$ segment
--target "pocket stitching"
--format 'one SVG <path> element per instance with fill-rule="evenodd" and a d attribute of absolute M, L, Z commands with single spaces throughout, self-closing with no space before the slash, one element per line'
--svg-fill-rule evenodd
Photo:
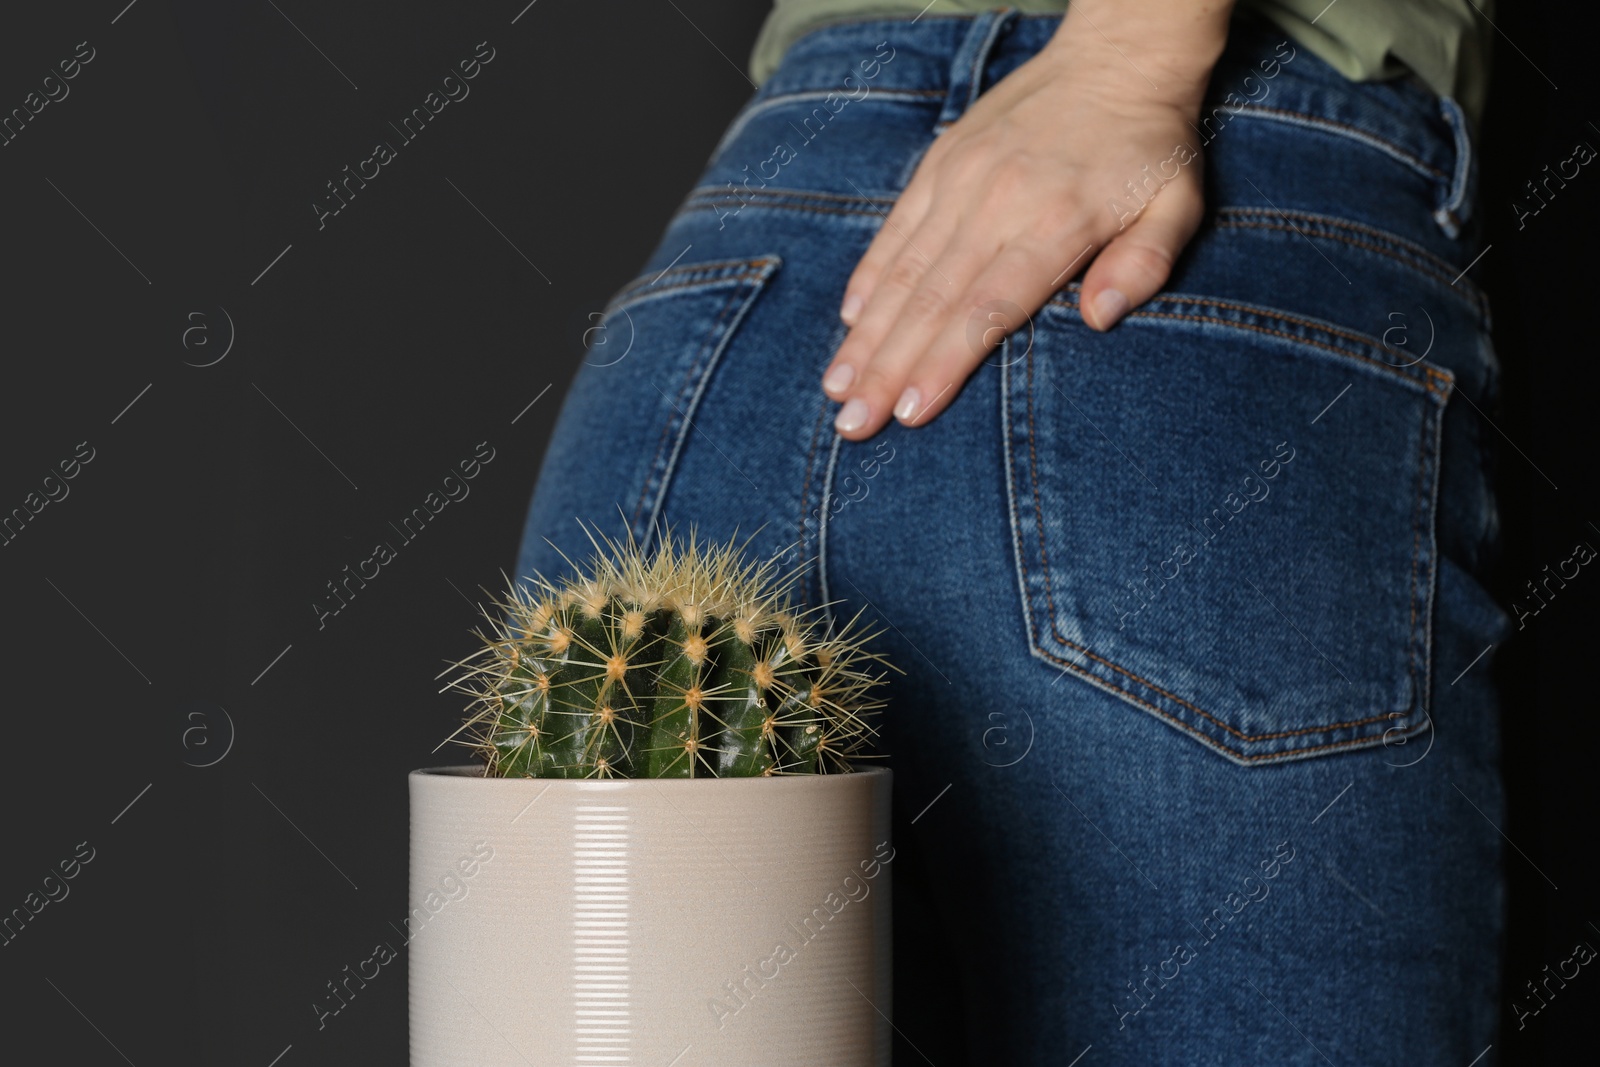
<path fill-rule="evenodd" d="M 1464 280 L 1468 287 L 1457 293 L 1457 298 L 1467 303 L 1480 318 L 1480 322 L 1487 317 L 1487 300 L 1471 279 L 1457 278 L 1455 282 L 1448 282 L 1438 266 L 1452 266 L 1425 249 L 1397 236 L 1371 227 L 1330 216 L 1305 212 L 1287 211 L 1279 214 L 1297 218 L 1322 230 L 1318 235 L 1380 254 L 1434 281 L 1444 282 L 1448 288 Z M 1272 214 L 1264 210 L 1244 207 L 1219 207 L 1215 212 L 1214 229 L 1269 229 L 1287 233 L 1298 232 L 1291 223 L 1272 222 Z M 1340 228 L 1371 235 L 1378 240 L 1391 242 L 1395 247 L 1389 248 L 1337 232 Z"/>
<path fill-rule="evenodd" d="M 1393 716 L 1392 712 L 1362 720 L 1259 735 L 1246 734 L 1195 705 L 1061 635 L 1056 625 L 1047 549 L 1041 536 L 1039 548 L 1043 564 L 1042 572 L 1045 583 L 1046 598 L 1049 605 L 1051 635 L 1061 644 L 1067 646 L 1194 711 L 1245 742 L 1265 740 L 1369 724 Z M 1030 480 L 1033 489 L 1037 521 L 1043 526 L 1042 505 L 1038 495 L 1033 408 L 1033 357 L 1029 354 L 1028 399 L 1030 460 Z M 1018 544 L 1019 558 L 1025 559 Z M 1070 662 L 1060 661 L 1071 667 Z M 1413 600 L 1415 584 L 1413 579 Z M 1415 555 L 1413 571 L 1415 575 Z"/>
<path fill-rule="evenodd" d="M 1424 381 L 1406 373 L 1404 368 L 1317 340 L 1257 324 L 1189 313 L 1152 311 L 1141 308 L 1128 313 L 1125 318 L 1159 318 L 1200 321 L 1227 327 L 1253 330 L 1297 343 L 1311 345 L 1345 357 L 1361 361 L 1404 381 L 1419 384 L 1442 399 L 1447 397 L 1454 383 L 1454 373 L 1429 366 L 1419 367 L 1429 380 Z M 1346 339 L 1369 350 L 1379 347 L 1363 336 L 1324 323 L 1262 308 L 1209 298 L 1162 292 L 1149 303 L 1178 302 L 1229 309 L 1260 318 L 1275 319 Z M 1074 282 L 1067 288 L 1044 305 L 1081 313 L 1078 297 L 1082 283 Z M 1435 382 L 1443 384 L 1443 388 L 1436 388 Z"/>
<path fill-rule="evenodd" d="M 714 164 L 721 159 L 725 151 L 742 133 L 751 120 L 776 107 L 812 100 L 823 100 L 839 92 L 836 88 L 818 88 L 784 90 L 762 98 L 754 98 L 736 115 L 712 152 L 708 165 Z M 895 89 L 881 88 L 860 98 L 863 102 L 869 97 L 875 95 L 882 101 L 886 100 L 907 103 L 922 103 L 945 98 L 946 89 Z"/>
<path fill-rule="evenodd" d="M 727 282 L 739 283 L 760 280 L 777 260 L 769 256 L 755 259 L 715 261 L 675 267 L 660 273 L 650 282 L 644 282 L 642 275 L 620 288 L 608 304 L 605 313 L 607 315 L 660 295 Z M 746 267 L 742 272 L 727 274 L 716 273 L 734 267 Z M 652 288 L 664 277 L 674 278 L 672 282 L 659 288 Z M 695 274 L 704 274 L 708 276 L 696 278 Z"/>
<path fill-rule="evenodd" d="M 1038 537 L 1051 635 L 1056 641 L 1196 713 L 1243 742 L 1256 742 L 1357 727 L 1404 716 L 1404 711 L 1391 711 L 1357 720 L 1254 735 L 1244 733 L 1201 708 L 1061 635 L 1057 626 L 1047 548 L 1042 534 Z M 1279 760 L 1327 749 L 1374 745 L 1373 737 L 1362 737 L 1314 746 L 1247 755 L 1205 734 L 1156 705 L 1038 645 L 1032 610 L 1025 611 L 1034 652 L 1075 672 L 1087 680 L 1107 688 L 1173 724 L 1204 743 L 1220 748 L 1242 761 Z M 1419 464 L 1417 502 L 1413 518 L 1412 582 L 1408 597 L 1410 611 L 1411 653 L 1407 661 L 1408 678 L 1415 694 L 1419 658 L 1427 640 L 1416 625 L 1418 577 L 1421 561 L 1421 537 L 1426 505 L 1425 481 L 1429 463 L 1436 458 L 1435 438 L 1439 428 L 1438 408 L 1430 406 L 1422 422 L 1424 462 Z M 1202 321 L 1275 335 L 1294 343 L 1310 344 L 1397 372 L 1398 368 L 1310 339 L 1256 325 L 1207 316 L 1134 311 L 1129 317 L 1137 316 Z M 1027 381 L 1029 474 L 1035 505 L 1035 521 L 1042 532 L 1044 522 L 1038 488 L 1033 369 L 1036 357 L 1029 348 Z M 1454 376 L 1425 367 L 1429 382 L 1396 373 L 1402 381 L 1415 382 L 1440 398 L 1447 396 Z M 1031 596 L 1026 588 L 1028 575 L 1027 556 L 1018 527 L 1013 521 L 1013 541 L 1022 576 L 1025 607 Z M 1355 339 L 1353 335 L 1288 315 L 1271 316 Z M 1218 301 L 1196 300 L 1260 315 L 1262 310 Z M 1443 390 L 1434 388 L 1433 379 L 1447 383 Z M 1075 309 L 1075 305 L 1057 300 L 1057 306 Z"/>
<path fill-rule="evenodd" d="M 1332 136 L 1339 136 L 1360 142 L 1391 156 L 1422 175 L 1447 183 L 1451 176 L 1433 167 L 1402 147 L 1375 133 L 1341 121 L 1300 111 L 1249 104 L 1230 113 L 1233 117 L 1250 116 L 1319 130 Z M 1207 102 L 1204 107 L 1216 108 L 1225 106 L 1223 102 Z"/>
<path fill-rule="evenodd" d="M 809 545 L 819 541 L 826 518 L 826 490 L 832 472 L 830 467 L 823 480 L 821 505 L 824 511 L 817 524 L 817 537 L 813 538 L 807 528 L 807 509 L 810 485 L 815 469 L 815 458 L 823 436 L 821 430 L 828 411 L 828 404 L 825 400 L 819 407 L 817 419 L 814 424 L 812 444 L 806 459 L 805 474 L 799 498 L 800 516 L 798 543 L 804 553 Z M 821 599 L 826 601 L 825 582 L 825 560 L 819 559 L 818 575 L 822 577 L 823 590 L 819 594 Z M 802 607 L 810 605 L 805 595 L 810 585 L 801 583 Z"/>
<path fill-rule="evenodd" d="M 768 191 L 749 190 L 748 194 L 738 194 L 736 198 L 741 211 L 746 207 L 791 211 L 815 215 L 856 216 L 882 220 L 886 214 L 876 205 L 883 204 L 892 207 L 895 201 L 891 198 L 858 197 L 805 193 L 805 197 L 823 197 L 869 206 L 873 210 L 862 210 L 845 207 L 832 207 L 796 202 L 799 197 L 791 193 L 772 194 Z M 721 201 L 699 193 L 684 203 L 680 213 L 714 212 L 731 202 L 729 192 L 720 192 Z"/>
<path fill-rule="evenodd" d="M 689 362 L 685 378 L 677 394 L 679 403 L 672 403 L 673 411 L 664 422 L 648 475 L 645 480 L 630 523 L 638 540 L 646 545 L 649 531 L 639 531 L 639 522 L 654 488 L 657 506 L 665 498 L 667 481 L 679 447 L 673 448 L 673 455 L 663 460 L 663 454 L 672 429 L 675 415 L 682 417 L 678 437 L 679 445 L 697 404 L 685 394 L 696 391 L 694 384 L 697 377 L 703 382 L 716 363 L 705 359 L 708 348 L 713 351 L 728 339 L 722 325 L 734 307 L 747 307 L 753 294 L 744 294 L 745 286 L 753 284 L 759 286 L 779 261 L 770 255 L 756 260 L 728 261 L 689 265 L 678 269 L 683 274 L 719 270 L 738 265 L 760 266 L 759 270 L 747 270 L 740 273 L 676 285 L 657 292 L 680 292 L 700 286 L 730 282 L 729 293 L 699 351 Z M 623 301 L 612 308 L 630 306 L 637 301 Z"/>

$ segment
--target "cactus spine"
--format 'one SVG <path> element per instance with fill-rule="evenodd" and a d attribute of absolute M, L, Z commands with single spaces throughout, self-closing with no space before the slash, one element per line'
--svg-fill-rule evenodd
<path fill-rule="evenodd" d="M 632 543 L 598 545 L 588 573 L 556 583 L 537 576 L 532 587 L 516 583 L 489 611 L 490 630 L 477 653 L 454 665 L 464 670 L 449 686 L 473 696 L 470 714 L 461 731 L 493 777 L 739 777 L 848 771 L 876 733 L 866 720 L 883 705 L 870 696 L 882 676 L 867 668 L 883 658 L 864 647 L 875 635 L 856 630 L 859 614 L 832 636 L 789 606 L 787 591 L 794 578 L 774 584 L 775 561 L 746 562 L 737 546 L 675 540 L 669 531 L 649 560 Z"/>

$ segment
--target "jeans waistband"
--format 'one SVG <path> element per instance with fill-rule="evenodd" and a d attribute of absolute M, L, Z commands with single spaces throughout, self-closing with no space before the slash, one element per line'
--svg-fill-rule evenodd
<path fill-rule="evenodd" d="M 1435 221 L 1453 239 L 1467 221 L 1477 176 L 1470 127 L 1460 107 L 1410 77 L 1354 82 L 1261 18 L 1242 11 L 1235 15 L 1226 49 L 1213 74 L 1201 124 L 1221 108 L 1223 121 L 1242 115 L 1316 127 L 1384 153 L 1438 185 Z M 959 118 L 978 95 L 1045 47 L 1062 20 L 1059 14 L 1022 14 L 1012 7 L 968 15 L 854 19 L 827 24 L 798 38 L 746 108 L 784 96 L 836 93 L 858 99 L 866 96 L 944 101 L 935 132 Z"/>

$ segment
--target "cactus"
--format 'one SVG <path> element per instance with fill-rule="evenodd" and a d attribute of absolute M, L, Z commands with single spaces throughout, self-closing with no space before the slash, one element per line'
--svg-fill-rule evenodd
<path fill-rule="evenodd" d="M 848 772 L 876 733 L 867 720 L 884 705 L 871 696 L 882 676 L 866 668 L 887 661 L 864 646 L 882 631 L 858 631 L 859 613 L 834 634 L 821 633 L 814 619 L 789 607 L 788 588 L 797 576 L 775 584 L 776 561 L 746 562 L 737 546 L 675 540 L 669 531 L 648 560 L 633 542 L 598 544 L 589 571 L 559 583 L 536 576 L 531 586 L 513 582 L 507 596 L 486 609 L 491 632 L 475 631 L 483 646 L 453 666 L 464 672 L 447 686 L 472 695 L 468 719 L 456 734 L 483 759 L 489 777 L 736 777 Z"/>

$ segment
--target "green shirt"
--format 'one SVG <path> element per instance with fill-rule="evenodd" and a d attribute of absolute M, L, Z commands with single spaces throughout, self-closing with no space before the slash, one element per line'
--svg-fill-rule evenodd
<path fill-rule="evenodd" d="M 1289 37 L 1353 80 L 1385 79 L 1413 72 L 1436 93 L 1454 97 L 1475 124 L 1480 118 L 1487 86 L 1492 0 L 1333 0 L 1239 0 L 1278 24 Z M 786 48 L 798 37 L 829 22 L 844 19 L 914 17 L 926 7 L 934 15 L 968 14 L 1009 4 L 1025 13 L 1062 13 L 1067 0 L 937 0 L 930 6 L 926 0 L 776 0 L 760 31 L 749 60 L 750 75 L 759 85 L 775 70 Z"/>

